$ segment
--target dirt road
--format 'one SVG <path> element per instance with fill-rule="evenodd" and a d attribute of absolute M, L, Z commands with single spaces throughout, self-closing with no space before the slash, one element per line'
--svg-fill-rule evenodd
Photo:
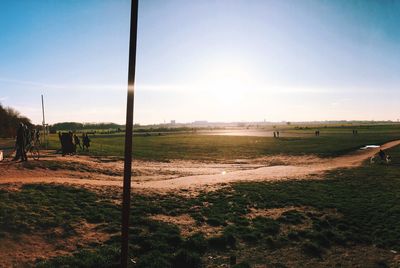
<path fill-rule="evenodd" d="M 231 163 L 206 163 L 186 161 L 158 162 L 152 162 L 134 161 L 134 176 L 132 187 L 143 190 L 158 189 L 168 190 L 189 189 L 197 190 L 217 187 L 218 185 L 240 181 L 272 181 L 294 179 L 306 179 L 320 175 L 328 171 L 339 168 L 349 168 L 361 165 L 363 161 L 369 158 L 378 152 L 380 148 L 374 148 L 365 150 L 359 150 L 351 154 L 334 158 L 320 158 L 312 156 L 274 156 L 251 160 L 238 160 Z M 13 183 L 64 183 L 89 186 L 122 186 L 122 171 L 123 165 L 122 161 L 109 161 L 105 159 L 97 159 L 84 156 L 74 157 L 62 157 L 48 154 L 44 159 L 36 162 L 32 161 L 28 166 L 18 163 L 7 161 L 0 163 L 0 184 Z M 400 140 L 387 143 L 381 146 L 381 149 L 388 149 L 400 144 Z"/>

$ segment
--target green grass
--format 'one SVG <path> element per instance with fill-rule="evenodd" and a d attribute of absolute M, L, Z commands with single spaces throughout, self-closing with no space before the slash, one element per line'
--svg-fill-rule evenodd
<path fill-rule="evenodd" d="M 380 144 L 400 138 L 398 125 L 380 125 L 358 127 L 359 135 L 353 137 L 350 127 L 338 127 L 322 128 L 320 138 L 312 135 L 314 129 L 289 129 L 282 133 L 283 138 L 277 139 L 269 137 L 225 136 L 216 136 L 189 134 L 179 134 L 155 136 L 135 136 L 133 142 L 133 156 L 137 159 L 163 161 L 178 159 L 210 161 L 222 161 L 247 158 L 252 158 L 280 154 L 296 155 L 313 154 L 324 157 L 341 155 L 357 149 L 364 145 L 371 144 Z M 124 134 L 113 134 L 111 135 L 97 135 L 91 137 L 92 143 L 89 154 L 108 156 L 123 156 L 124 144 Z M 60 147 L 57 135 L 51 135 L 50 140 L 50 147 L 56 149 Z M 298 137 L 285 137 L 285 132 L 298 135 Z"/>
<path fill-rule="evenodd" d="M 42 160 L 40 161 L 30 161 L 22 163 L 23 167 L 27 169 L 47 169 L 55 171 L 58 170 L 69 170 L 83 172 L 88 172 L 107 175 L 112 176 L 122 176 L 122 171 L 120 172 L 107 169 L 103 169 L 94 167 L 90 167 L 81 163 L 71 161 L 67 162 L 64 162 L 52 160 Z"/>
<path fill-rule="evenodd" d="M 64 231 L 68 233 L 72 229 L 72 225 L 78 223 L 83 220 L 93 223 L 100 223 L 106 221 L 110 221 L 114 218 L 119 216 L 115 206 L 106 200 L 103 200 L 94 193 L 83 189 L 50 184 L 46 185 L 23 185 L 20 191 L 12 191 L 0 190 L 0 232 L 6 232 L 14 234 L 25 233 L 29 233 L 48 230 L 55 227 L 62 227 Z"/>
<path fill-rule="evenodd" d="M 323 259 L 326 253 L 332 246 L 373 245 L 386 249 L 400 250 L 400 170 L 400 148 L 394 148 L 388 152 L 393 156 L 393 163 L 389 165 L 366 165 L 355 169 L 339 170 L 330 173 L 322 180 L 246 183 L 236 183 L 231 187 L 208 193 L 203 193 L 195 198 L 185 198 L 177 195 L 147 196 L 133 194 L 131 217 L 130 257 L 137 262 L 137 267 L 197 267 L 204 261 L 207 254 L 215 254 L 222 257 L 213 260 L 214 265 L 224 263 L 223 256 L 227 257 L 233 254 L 240 255 L 243 250 L 253 250 L 253 254 L 242 256 L 244 268 L 248 264 L 262 264 L 257 256 L 257 252 L 273 252 L 282 248 L 292 247 L 301 248 L 305 258 L 316 259 Z M 31 233 L 38 230 L 49 231 L 56 226 L 63 226 L 66 236 L 75 234 L 71 228 L 73 224 L 84 220 L 100 224 L 101 230 L 114 234 L 119 232 L 120 207 L 111 201 L 112 198 L 120 198 L 118 194 L 94 193 L 88 190 L 65 186 L 47 185 L 27 185 L 17 192 L 4 190 L 0 191 L 0 231 L 3 236 L 7 234 Z M 60 266 L 79 267 L 109 267 L 116 266 L 118 262 L 119 236 L 115 235 L 103 245 L 80 249 L 72 255 L 58 257 L 37 263 L 38 266 L 49 267 Z M 156 214 L 175 216 L 189 213 L 199 226 L 205 223 L 222 228 L 222 234 L 211 238 L 206 238 L 199 233 L 184 239 L 177 226 L 152 220 L 147 217 Z M 276 220 L 261 216 L 251 219 L 245 216 L 253 209 L 261 209 L 302 206 L 311 207 L 310 211 L 289 210 Z M 282 232 L 283 226 L 299 226 L 307 220 L 311 221 L 311 228 L 303 230 L 294 229 L 288 233 Z M 340 217 L 336 217 L 326 211 L 336 210 Z"/>

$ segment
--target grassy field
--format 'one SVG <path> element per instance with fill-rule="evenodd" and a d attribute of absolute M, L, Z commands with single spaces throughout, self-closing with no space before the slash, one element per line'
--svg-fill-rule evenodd
<path fill-rule="evenodd" d="M 134 193 L 132 202 L 130 240 L 130 267 L 218 267 L 229 264 L 230 259 L 237 259 L 236 268 L 263 265 L 270 267 L 312 267 L 395 267 L 390 250 L 400 251 L 400 156 L 400 148 L 393 148 L 388 152 L 394 159 L 390 165 L 371 165 L 367 163 L 358 168 L 332 171 L 322 179 L 278 182 L 236 183 L 213 192 L 204 192 L 195 197 L 185 197 L 179 194 L 159 195 L 145 195 Z M 78 228 L 86 222 L 95 226 L 96 231 L 108 234 L 109 238 L 103 243 L 80 244 L 72 254 L 36 260 L 35 267 L 118 267 L 119 250 L 120 210 L 121 193 L 118 189 L 105 187 L 88 189 L 56 184 L 27 184 L 18 189 L 4 185 L 0 186 L 0 239 L 13 239 L 18 242 L 25 235 L 40 235 L 50 244 L 54 245 L 80 235 Z M 188 135 L 184 134 L 145 136 L 134 137 L 134 156 L 138 159 L 167 161 L 173 159 L 216 161 L 260 157 L 273 154 L 287 154 L 291 155 L 314 154 L 324 157 L 334 156 L 346 153 L 367 144 L 379 144 L 400 138 L 398 126 L 367 126 L 358 128 L 359 136 L 353 136 L 350 127 L 321 128 L 321 137 L 313 137 L 313 129 L 285 129 L 301 136 L 276 139 L 265 137 Z M 123 135 L 94 135 L 90 154 L 97 155 L 123 156 Z M 53 134 L 50 141 L 51 148 L 58 148 L 58 137 Z M 62 169 L 82 170 L 82 166 L 65 164 Z M 180 218 L 189 221 L 189 225 L 181 225 Z M 350 256 L 347 260 L 336 256 Z"/>
<path fill-rule="evenodd" d="M 400 138 L 400 125 L 385 125 L 383 126 L 368 126 L 358 127 L 359 136 L 352 136 L 352 127 L 340 127 L 320 128 L 321 136 L 316 138 L 312 135 L 315 129 L 299 129 L 291 128 L 282 133 L 282 138 L 276 139 L 269 137 L 229 136 L 219 136 L 188 134 L 141 136 L 134 136 L 134 154 L 135 159 L 166 161 L 176 159 L 215 161 L 260 157 L 269 155 L 282 154 L 294 155 L 313 154 L 325 157 L 341 155 L 357 149 L 366 144 L 380 144 Z M 121 134 L 91 136 L 92 144 L 89 152 L 94 155 L 123 156 L 124 138 Z M 60 147 L 57 135 L 51 135 L 50 140 L 50 147 L 56 149 Z M 300 137 L 285 137 L 285 132 L 296 133 Z"/>
<path fill-rule="evenodd" d="M 193 199 L 176 195 L 148 196 L 133 194 L 131 218 L 130 254 L 132 267 L 200 267 L 204 264 L 214 267 L 229 263 L 230 256 L 236 256 L 239 264 L 234 267 L 247 267 L 264 264 L 274 267 L 291 267 L 289 260 L 296 258 L 296 267 L 315 267 L 323 264 L 329 267 L 352 267 L 341 260 L 330 259 L 331 253 L 340 249 L 350 251 L 357 246 L 400 251 L 400 173 L 400 147 L 389 151 L 395 161 L 390 165 L 365 165 L 356 169 L 338 170 L 328 174 L 324 180 L 292 181 L 269 183 L 238 183 L 215 192 L 201 194 Z M 77 250 L 74 254 L 38 261 L 37 267 L 117 267 L 118 260 L 120 207 L 112 200 L 120 198 L 120 193 L 115 191 L 94 192 L 84 189 L 65 186 L 47 185 L 24 185 L 20 191 L 0 190 L 0 237 L 13 236 L 40 232 L 51 233 L 55 227 L 62 227 L 61 239 L 74 235 L 74 224 L 85 221 L 98 224 L 98 229 L 113 235 L 105 244 L 87 246 Z M 198 227 L 198 232 L 185 237 L 178 225 L 155 220 L 152 216 L 161 214 L 170 217 L 189 215 L 194 221 L 193 225 Z M 372 263 L 364 263 L 366 267 L 388 267 L 393 265 L 388 257 L 372 256 Z M 274 218 L 263 213 L 250 217 L 251 213 L 287 208 L 279 217 Z M 207 236 L 201 231 L 214 227 L 220 231 L 217 235 Z M 353 260 L 363 264 L 365 255 L 354 256 Z M 293 253 L 299 251 L 300 256 Z"/>

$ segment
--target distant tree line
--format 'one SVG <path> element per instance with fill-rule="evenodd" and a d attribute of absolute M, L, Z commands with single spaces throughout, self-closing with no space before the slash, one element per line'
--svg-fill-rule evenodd
<path fill-rule="evenodd" d="M 54 133 L 66 131 L 80 132 L 81 131 L 97 133 L 108 133 L 125 132 L 125 125 L 121 125 L 114 123 L 89 123 L 67 122 L 63 122 L 61 123 L 57 123 L 50 126 L 50 133 Z M 165 132 L 195 132 L 198 130 L 204 128 L 180 127 L 156 127 L 152 126 L 148 127 L 144 127 L 139 125 L 134 125 L 134 133 L 142 133 Z"/>
<path fill-rule="evenodd" d="M 20 113 L 12 108 L 8 107 L 4 107 L 1 103 L 0 105 L 0 137 L 5 138 L 10 138 L 15 137 L 18 124 L 21 122 L 29 126 L 32 126 L 30 119 L 20 115 Z"/>
<path fill-rule="evenodd" d="M 88 123 L 68 122 L 64 122 L 60 123 L 57 123 L 53 125 L 50 126 L 50 132 L 53 133 L 60 131 L 83 131 L 87 130 L 87 131 L 91 130 L 95 130 L 116 129 L 120 129 L 124 126 L 113 123 Z"/>
<path fill-rule="evenodd" d="M 134 128 L 133 131 L 136 132 L 140 133 L 155 132 L 186 132 L 195 131 L 199 128 L 183 127 L 150 127 L 146 128 Z"/>

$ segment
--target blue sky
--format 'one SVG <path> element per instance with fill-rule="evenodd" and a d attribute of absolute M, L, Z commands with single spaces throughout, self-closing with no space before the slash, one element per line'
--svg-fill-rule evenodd
<path fill-rule="evenodd" d="M 400 1 L 258 0 L 204 0 L 200 1 L 176 0 L 142 0 L 139 6 L 139 23 L 137 61 L 137 82 L 135 104 L 135 121 L 144 124 L 175 120 L 182 123 L 197 120 L 222 121 L 289 121 L 351 119 L 380 120 L 395 120 L 400 117 L 398 91 L 400 79 Z M 37 123 L 41 122 L 40 95 L 45 94 L 47 118 L 50 123 L 65 121 L 102 122 L 109 121 L 124 123 L 125 113 L 130 0 L 71 0 L 67 1 L 37 0 L 1 0 L 0 5 L 0 102 L 17 109 Z"/>

